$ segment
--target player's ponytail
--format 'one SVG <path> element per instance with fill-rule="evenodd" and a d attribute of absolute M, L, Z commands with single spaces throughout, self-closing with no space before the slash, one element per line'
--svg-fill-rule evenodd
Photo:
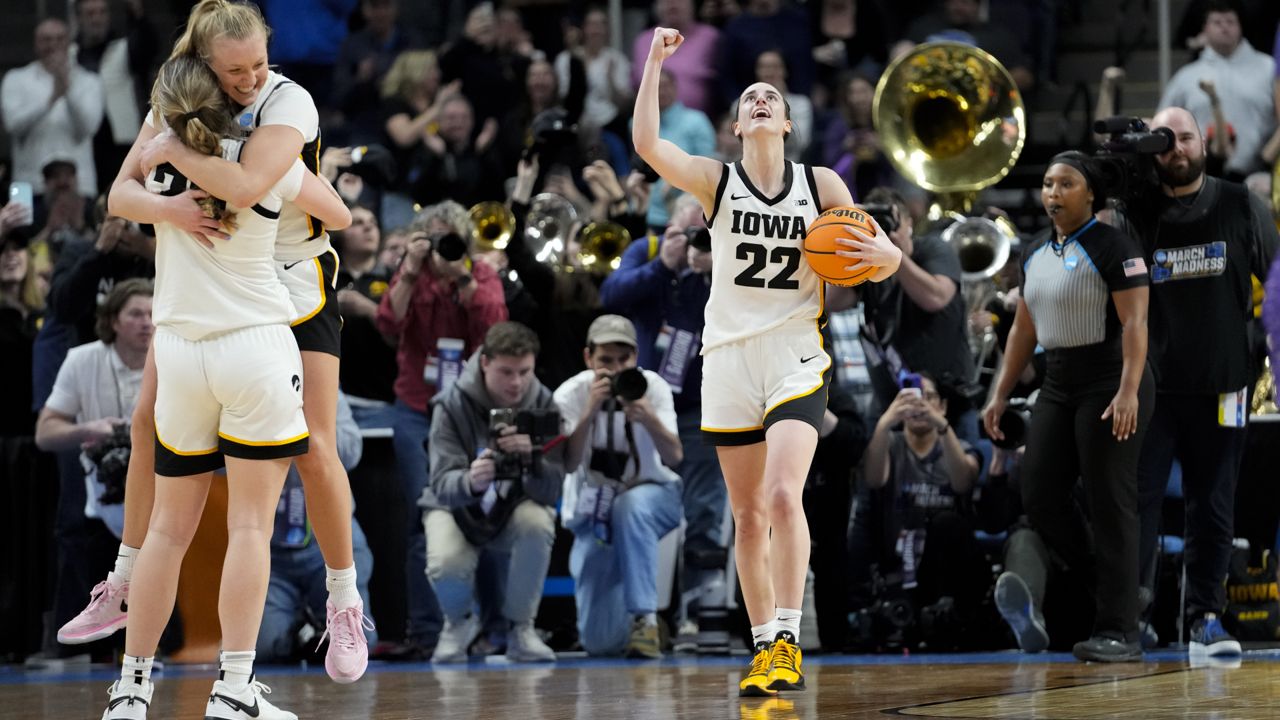
<path fill-rule="evenodd" d="M 251 3 L 228 0 L 201 0 L 192 8 L 182 34 L 174 44 L 170 58 L 185 57 L 195 57 L 207 62 L 210 56 L 212 41 L 219 37 L 226 37 L 235 40 L 243 40 L 260 34 L 267 41 L 270 36 L 270 30 L 258 7 Z"/>
<path fill-rule="evenodd" d="M 169 127 L 183 144 L 202 154 L 209 155 L 221 155 L 221 139 L 235 136 L 238 132 L 225 98 L 212 71 L 198 58 L 176 57 L 166 61 L 159 72 L 151 94 L 152 111 L 158 120 Z M 224 202 L 211 197 L 200 201 L 208 216 L 220 221 L 227 230 L 235 230 L 234 215 L 227 211 Z"/>

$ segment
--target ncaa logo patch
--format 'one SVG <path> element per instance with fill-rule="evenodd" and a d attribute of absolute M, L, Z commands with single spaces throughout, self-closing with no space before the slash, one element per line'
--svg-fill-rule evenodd
<path fill-rule="evenodd" d="M 239 125 L 243 128 L 249 128 L 253 121 L 253 115 L 251 111 L 245 111 L 238 118 Z"/>

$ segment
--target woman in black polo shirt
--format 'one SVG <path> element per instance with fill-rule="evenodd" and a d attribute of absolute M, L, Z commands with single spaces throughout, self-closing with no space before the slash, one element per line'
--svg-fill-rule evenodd
<path fill-rule="evenodd" d="M 999 374 L 982 418 L 989 435 L 1001 439 L 999 424 L 1009 394 L 1039 344 L 1046 351 L 1047 375 L 1034 409 L 1022 471 L 1024 507 L 1031 522 L 1051 550 L 1071 567 L 1096 567 L 1096 616 L 1092 638 L 1075 644 L 1074 653 L 1079 660 L 1130 661 L 1142 659 L 1137 630 L 1137 460 L 1154 402 L 1154 383 L 1147 365 L 1148 273 L 1138 244 L 1124 233 L 1098 221 L 1094 215 L 1105 203 L 1089 158 L 1075 150 L 1054 156 L 1042 182 L 1042 201 L 1054 226 L 1030 244 L 1024 255 L 1021 294 Z M 1071 494 L 1078 477 L 1083 480 L 1094 539 L 1094 558 L 1089 559 L 1087 534 L 1072 509 Z M 1016 586 L 1026 600 L 1027 615 L 1037 623 L 1043 588 L 1030 589 L 1017 576 L 1001 579 L 1006 595 Z M 1018 621 L 1002 611 L 1018 631 Z"/>

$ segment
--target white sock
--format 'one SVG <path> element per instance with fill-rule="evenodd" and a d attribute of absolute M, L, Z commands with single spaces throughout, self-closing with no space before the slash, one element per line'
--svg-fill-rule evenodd
<path fill-rule="evenodd" d="M 361 599 L 356 585 L 357 575 L 354 565 L 342 570 L 336 570 L 326 565 L 326 587 L 329 593 L 329 598 L 334 604 L 337 610 L 343 610 L 361 604 Z"/>
<path fill-rule="evenodd" d="M 762 644 L 769 645 L 775 638 L 777 630 L 777 625 L 776 620 L 771 620 L 763 624 L 751 627 L 753 643 L 756 647 Z"/>
<path fill-rule="evenodd" d="M 221 651 L 219 665 L 220 673 L 219 679 L 223 681 L 235 691 L 240 691 L 245 689 L 253 678 L 253 664 L 256 657 L 256 651 Z"/>
<path fill-rule="evenodd" d="M 640 613 L 635 615 L 636 619 L 642 621 L 646 627 L 652 627 L 657 625 L 657 617 L 655 612 L 651 612 L 647 613 Z"/>
<path fill-rule="evenodd" d="M 776 611 L 774 622 L 776 627 L 777 632 L 786 632 L 791 634 L 791 644 L 798 644 L 800 623 L 802 614 L 802 610 L 784 608 L 778 607 Z"/>
<path fill-rule="evenodd" d="M 132 682 L 143 686 L 150 681 L 154 657 L 136 657 L 125 654 L 123 660 L 121 674 L 121 685 Z"/>
<path fill-rule="evenodd" d="M 133 548 L 121 543 L 119 547 L 114 569 L 113 571 L 118 580 L 127 584 L 131 579 L 131 575 L 134 563 L 139 552 L 139 548 Z"/>

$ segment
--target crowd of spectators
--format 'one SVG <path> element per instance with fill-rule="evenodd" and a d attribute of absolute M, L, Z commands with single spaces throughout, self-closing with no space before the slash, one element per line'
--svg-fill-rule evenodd
<path fill-rule="evenodd" d="M 692 153 L 735 162 L 732 104 L 747 83 L 769 81 L 787 97 L 793 128 L 786 157 L 835 169 L 857 200 L 887 207 L 904 260 L 897 279 L 861 293 L 834 290 L 828 298 L 837 378 L 806 496 L 815 545 L 813 564 L 822 648 L 841 650 L 865 639 L 867 627 L 893 626 L 870 644 L 908 641 L 894 615 L 899 597 L 942 638 L 947 620 L 978 615 L 1003 558 L 974 533 L 1027 530 L 1016 511 L 984 523 L 978 499 L 1001 497 L 1017 454 L 995 454 L 976 426 L 985 372 L 969 345 L 974 328 L 1012 306 L 967 307 L 959 259 L 924 220 L 924 192 L 897 176 L 871 119 L 875 85 L 887 64 L 921 42 L 944 39 L 979 45 L 1003 62 L 1030 103 L 1055 82 L 1055 47 L 1069 2 L 998 0 L 660 0 L 627 3 L 620 19 L 596 4 L 445 1 L 410 10 L 400 0 L 262 1 L 272 33 L 270 61 L 309 90 L 321 111 L 324 172 L 352 207 L 353 225 L 334 236 L 341 259 L 337 295 L 344 317 L 341 382 L 347 431 L 392 430 L 405 546 L 405 648 L 440 662 L 463 660 L 483 629 L 496 628 L 516 661 L 555 658 L 534 623 L 558 525 L 569 532 L 580 643 L 590 654 L 662 654 L 655 558 L 659 539 L 678 530 L 685 556 L 671 635 L 690 635 L 726 572 L 725 490 L 713 452 L 699 443 L 700 333 L 712 259 L 701 208 L 652 173 L 630 150 L 630 113 L 653 26 L 678 28 L 686 42 L 662 71 L 660 135 Z M 154 239 L 145 228 L 104 215 L 102 199 L 145 112 L 147 89 L 169 33 L 146 18 L 142 1 L 76 0 L 71 19 L 43 18 L 33 29 L 34 57 L 0 82 L 0 117 L 10 141 L 6 179 L 33 187 L 32 208 L 12 202 L 0 210 L 0 367 L 9 384 L 0 399 L 0 435 L 60 453 L 58 554 L 92 564 L 79 550 L 111 528 L 111 507 L 79 452 L 101 442 L 129 412 L 140 366 L 130 319 L 153 272 Z M 1206 130 L 1218 173 L 1270 193 L 1265 181 L 1280 150 L 1280 50 L 1242 37 L 1268 9 L 1213 1 L 1192 5 L 1201 22 L 1187 43 L 1200 53 L 1172 79 L 1160 104 L 1189 108 Z M 286 487 L 273 546 L 273 578 L 260 653 L 291 657 L 319 562 L 292 484 Z M 59 567 L 57 615 L 77 608 L 97 570 Z M 639 366 L 646 389 L 621 401 L 615 379 Z M 369 579 L 372 558 L 355 523 L 360 578 Z M 485 200 L 503 204 L 513 215 L 476 210 Z M 117 408 L 99 387 L 110 368 Z M 1034 389 L 1034 364 L 1017 394 Z M 1103 90 L 1114 90 L 1122 74 L 1110 73 Z M 602 272 L 589 259 L 617 260 Z M 358 442 L 343 461 L 359 462 Z"/>

